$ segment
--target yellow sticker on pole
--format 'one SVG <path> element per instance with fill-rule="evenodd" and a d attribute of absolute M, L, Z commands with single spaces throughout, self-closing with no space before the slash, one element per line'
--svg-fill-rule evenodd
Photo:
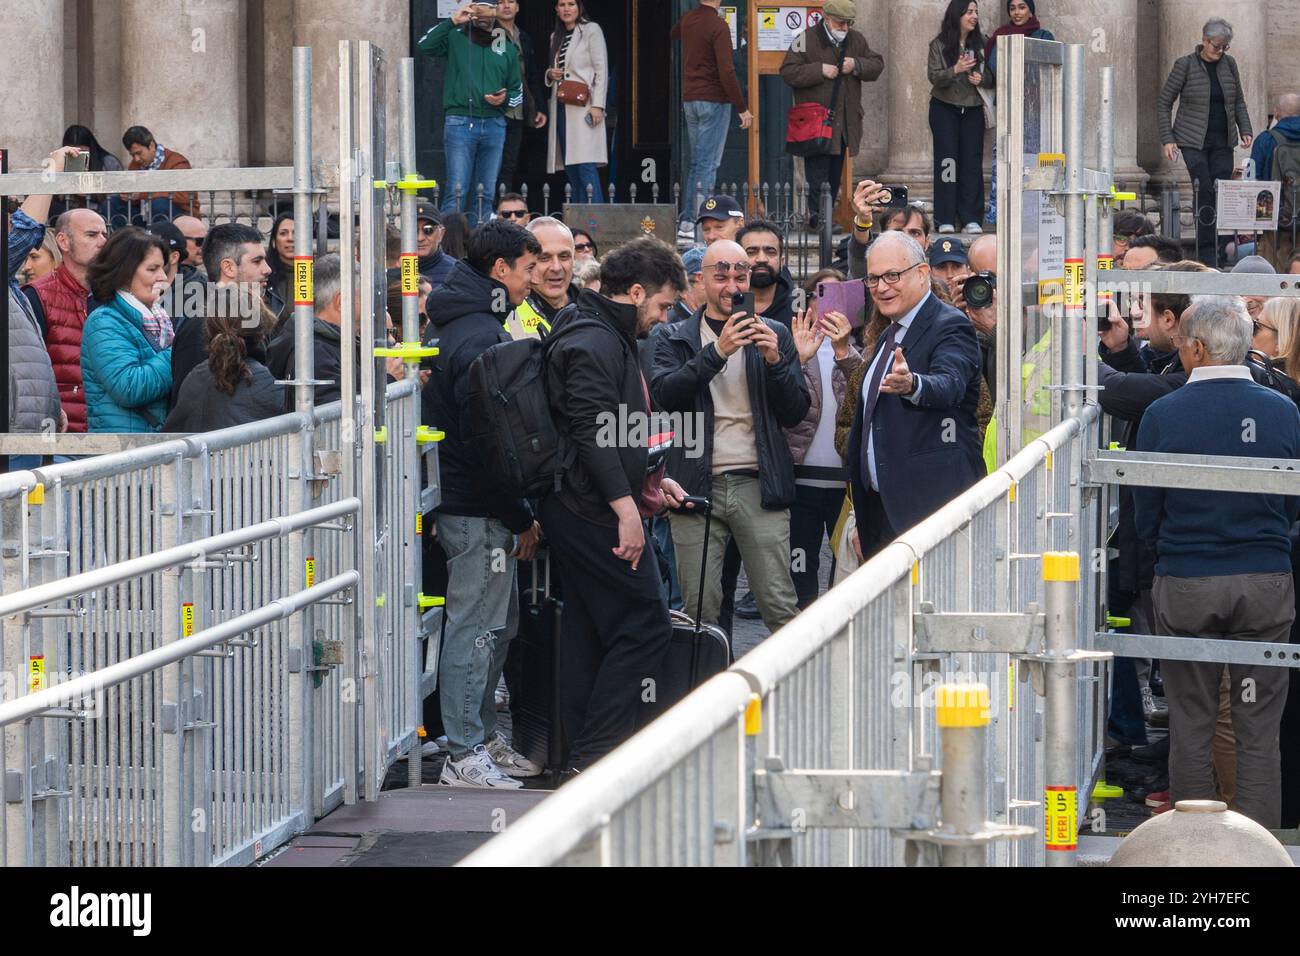
<path fill-rule="evenodd" d="M 194 607 L 193 603 L 184 603 L 182 606 L 182 637 L 189 637 L 193 636 L 194 630 Z"/>
<path fill-rule="evenodd" d="M 422 511 L 417 510 L 415 518 L 416 518 L 416 528 L 415 532 L 417 536 L 422 535 L 423 519 Z"/>
<path fill-rule="evenodd" d="M 1013 713 L 1014 709 L 1015 673 L 1015 662 L 1014 659 L 1008 662 L 1008 711 Z"/>
<path fill-rule="evenodd" d="M 45 677 L 45 659 L 43 655 L 34 655 L 29 658 L 29 693 L 34 693 L 45 688 L 46 684 Z"/>
<path fill-rule="evenodd" d="M 1100 271 L 1112 271 L 1114 259 L 1112 255 L 1098 255 L 1097 260 L 1097 269 Z M 1112 294 L 1108 291 L 1098 291 L 1097 298 L 1099 302 L 1109 302 Z"/>
<path fill-rule="evenodd" d="M 309 588 L 314 586 L 316 578 L 316 566 L 314 557 L 307 557 L 305 560 L 305 586 Z"/>
<path fill-rule="evenodd" d="M 313 268 L 313 256 L 294 256 L 293 289 L 293 305 L 314 305 Z"/>
<path fill-rule="evenodd" d="M 402 296 L 417 296 L 419 292 L 418 260 L 416 253 L 403 253 L 400 258 Z"/>
<path fill-rule="evenodd" d="M 1077 849 L 1077 788 L 1072 786 L 1046 786 L 1045 791 L 1045 815 L 1044 832 L 1047 851 L 1073 851 Z"/>
<path fill-rule="evenodd" d="M 1076 258 L 1066 258 L 1065 263 L 1065 307 L 1079 307 L 1083 305 L 1084 263 L 1082 259 Z"/>

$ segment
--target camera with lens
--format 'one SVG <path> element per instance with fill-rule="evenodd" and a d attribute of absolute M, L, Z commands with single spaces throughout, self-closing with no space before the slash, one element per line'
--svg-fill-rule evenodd
<path fill-rule="evenodd" d="M 968 276 L 963 285 L 963 295 L 967 308 L 974 309 L 983 309 L 992 305 L 996 284 L 996 277 L 992 272 L 984 271 Z"/>
<path fill-rule="evenodd" d="M 882 186 L 877 200 L 878 204 L 891 208 L 901 208 L 908 206 L 908 187 L 899 185 L 889 186 Z"/>

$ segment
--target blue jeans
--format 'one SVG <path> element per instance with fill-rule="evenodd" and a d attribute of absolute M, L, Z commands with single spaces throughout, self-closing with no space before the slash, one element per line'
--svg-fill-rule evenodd
<path fill-rule="evenodd" d="M 506 135 L 506 121 L 503 117 L 475 118 L 457 115 L 447 115 L 444 124 L 444 148 L 446 152 L 447 180 L 443 185 L 442 212 L 464 211 L 471 228 L 490 217 L 494 202 L 494 192 L 500 170 Z"/>
<path fill-rule="evenodd" d="M 112 195 L 107 198 L 106 220 L 110 229 L 120 228 L 128 224 L 143 227 L 158 221 L 171 221 L 173 214 L 178 215 L 185 213 L 183 209 L 175 209 L 169 198 L 158 198 L 131 204 L 117 195 Z M 135 215 L 130 214 L 130 208 L 135 208 Z"/>
<path fill-rule="evenodd" d="M 459 759 L 492 736 L 496 728 L 495 690 L 501 675 L 510 642 L 518 629 L 518 594 L 516 586 L 516 560 L 508 556 L 513 547 L 513 535 L 496 519 L 439 514 L 436 518 L 437 536 L 446 556 L 448 573 L 444 628 L 439 673 L 441 712 L 452 759 Z"/>
<path fill-rule="evenodd" d="M 606 201 L 596 163 L 565 163 L 564 169 L 571 192 L 570 201 L 574 203 L 602 203 Z M 557 147 L 560 159 L 563 163 L 566 141 L 566 118 L 567 108 L 563 105 L 557 105 Z"/>
<path fill-rule="evenodd" d="M 17 455 L 9 457 L 9 472 L 15 472 L 33 470 L 40 467 L 42 460 L 40 456 L 32 455 Z"/>
<path fill-rule="evenodd" d="M 675 552 L 669 519 L 665 516 L 650 519 L 651 531 L 658 551 L 665 559 L 668 571 L 668 580 L 665 588 L 670 608 L 674 610 L 682 610 L 683 606 Z"/>
<path fill-rule="evenodd" d="M 683 189 L 680 221 L 685 224 L 694 221 L 700 201 L 712 194 L 725 147 L 731 114 L 731 104 L 705 101 L 687 101 L 683 104 L 691 156 L 689 171 Z"/>

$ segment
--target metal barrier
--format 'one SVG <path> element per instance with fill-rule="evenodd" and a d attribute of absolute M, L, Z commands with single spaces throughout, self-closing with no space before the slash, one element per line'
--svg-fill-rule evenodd
<path fill-rule="evenodd" d="M 1097 410 L 1091 407 L 1036 440 L 998 471 L 901 537 L 768 640 L 465 860 L 465 865 L 707 865 L 782 862 L 804 865 L 893 865 L 930 854 L 939 824 L 930 775 L 940 761 L 932 695 L 938 683 L 975 674 L 989 689 L 989 732 L 985 736 L 988 800 L 979 858 L 991 864 L 1042 865 L 1044 845 L 1024 839 L 1043 812 L 1044 765 L 1040 746 L 1046 702 L 1025 683 L 1045 663 L 1040 555 L 1068 544 L 1088 554 L 1091 523 L 1079 522 L 1085 538 L 1072 543 L 1058 518 L 1067 509 L 1083 446 L 1096 437 Z M 1077 687 L 1079 753 L 1073 779 L 1079 792 L 1089 793 L 1102 753 L 1098 660 L 1092 660 Z M 1090 621 L 1087 602 L 1079 601 L 1080 616 Z"/>

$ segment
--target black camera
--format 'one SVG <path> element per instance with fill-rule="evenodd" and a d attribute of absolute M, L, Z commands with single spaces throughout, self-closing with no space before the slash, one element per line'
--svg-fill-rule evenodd
<path fill-rule="evenodd" d="M 906 207 L 908 203 L 908 189 L 905 185 L 881 186 L 883 191 L 879 198 L 879 203 L 887 207 L 896 208 Z"/>
<path fill-rule="evenodd" d="M 968 276 L 963 285 L 963 295 L 967 308 L 974 309 L 983 309 L 992 305 L 996 284 L 996 276 L 992 272 L 984 271 Z"/>

